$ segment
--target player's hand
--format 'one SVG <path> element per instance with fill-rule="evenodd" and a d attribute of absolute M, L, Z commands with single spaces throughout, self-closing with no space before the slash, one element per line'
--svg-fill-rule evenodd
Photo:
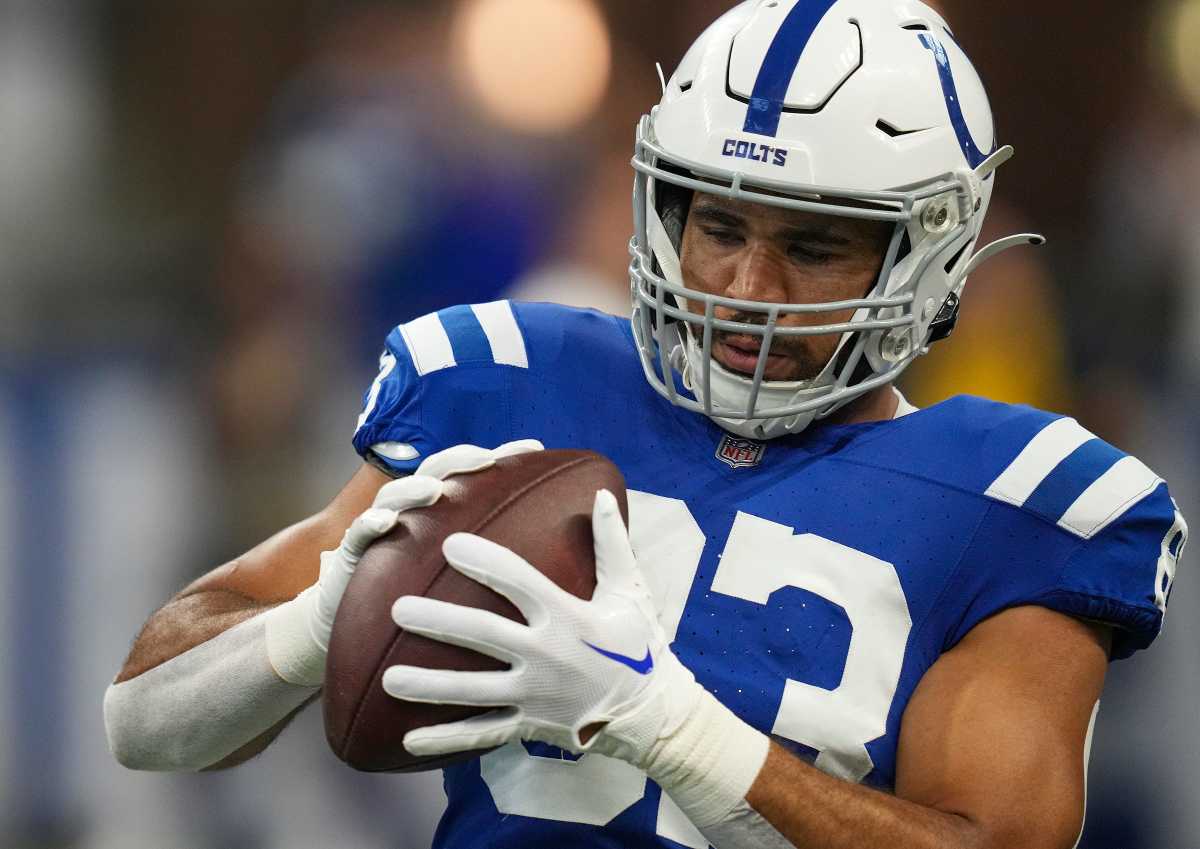
<path fill-rule="evenodd" d="M 274 610 L 267 623 L 268 652 L 273 666 L 283 679 L 300 685 L 319 686 L 324 680 L 324 664 L 334 620 L 342 598 L 362 556 L 372 543 L 393 529 L 402 511 L 433 505 L 441 497 L 446 479 L 487 469 L 504 457 L 543 450 L 541 443 L 535 440 L 520 440 L 489 449 L 468 445 L 456 446 L 429 456 L 420 465 L 413 475 L 390 482 L 379 490 L 372 507 L 356 518 L 346 532 L 338 548 L 321 554 L 319 580 L 293 601 Z"/>
<path fill-rule="evenodd" d="M 371 507 L 357 518 L 346 532 L 338 549 L 323 553 L 311 623 L 313 639 L 326 652 L 335 616 L 346 588 L 363 554 L 374 541 L 390 532 L 396 526 L 400 512 L 431 506 L 440 499 L 446 478 L 489 469 L 500 458 L 543 450 L 542 444 L 535 440 L 521 440 L 490 449 L 469 445 L 459 445 L 431 455 L 421 463 L 413 475 L 389 482 L 380 489 Z"/>
<path fill-rule="evenodd" d="M 516 554 L 478 536 L 457 533 L 446 540 L 443 551 L 452 567 L 510 599 L 528 622 L 527 626 L 490 612 L 420 597 L 404 596 L 393 607 L 393 620 L 406 630 L 493 656 L 511 665 L 511 670 L 482 672 L 447 671 L 395 665 L 384 672 L 383 687 L 391 696 L 419 702 L 506 707 L 460 722 L 414 730 L 405 735 L 404 745 L 413 755 L 428 756 L 498 746 L 515 739 L 539 740 L 574 752 L 597 751 L 639 764 L 647 757 L 654 743 L 685 717 L 702 691 L 690 672 L 673 656 L 634 556 L 614 495 L 601 490 L 596 497 L 593 515 L 597 584 L 592 600 L 585 601 L 565 591 Z"/>

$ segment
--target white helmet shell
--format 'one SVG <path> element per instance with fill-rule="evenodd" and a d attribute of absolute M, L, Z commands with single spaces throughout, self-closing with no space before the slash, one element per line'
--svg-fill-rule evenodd
<path fill-rule="evenodd" d="M 991 194 L 994 169 L 1011 155 L 1011 148 L 997 149 L 991 112 L 982 83 L 941 16 L 922 3 L 869 0 L 747 0 L 718 19 L 691 48 L 666 86 L 662 102 L 640 123 L 635 158 L 635 235 L 631 245 L 635 333 L 649 382 L 670 401 L 706 414 L 731 431 L 760 439 L 795 432 L 872 389 L 894 380 L 953 320 Z M 679 235 L 664 224 L 660 183 L 793 209 L 894 222 L 894 234 L 876 287 L 862 299 L 824 304 L 774 304 L 729 299 L 690 290 L 679 269 Z M 807 382 L 775 383 L 761 378 L 772 339 L 778 336 L 841 333 L 839 349 L 821 374 Z M 715 330 L 763 336 L 759 368 L 754 376 L 731 373 L 710 358 L 709 346 Z M 851 323 L 799 328 L 778 325 L 783 315 L 841 312 L 853 308 Z M 714 316 L 717 306 L 757 318 L 755 322 L 724 322 Z M 1021 235 L 1001 242 L 991 251 L 1041 238 Z"/>

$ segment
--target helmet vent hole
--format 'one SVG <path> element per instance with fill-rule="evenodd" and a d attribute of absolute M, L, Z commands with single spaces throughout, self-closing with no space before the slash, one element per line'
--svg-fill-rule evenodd
<path fill-rule="evenodd" d="M 903 130 L 888 122 L 883 119 L 879 119 L 876 124 L 876 128 L 890 138 L 897 138 L 924 131 L 925 128 L 909 130 Z"/>
<path fill-rule="evenodd" d="M 945 268 L 946 274 L 951 274 L 953 269 L 966 252 L 973 246 L 975 240 L 972 239 L 967 242 L 960 250 L 956 252 L 946 264 Z"/>
<path fill-rule="evenodd" d="M 900 136 L 902 133 L 898 128 L 881 119 L 877 121 L 876 128 L 878 129 L 886 135 L 893 138 Z"/>
<path fill-rule="evenodd" d="M 922 21 L 917 21 L 903 25 L 901 29 L 912 31 L 930 31 L 930 28 L 928 24 Z"/>
<path fill-rule="evenodd" d="M 688 92 L 693 86 L 693 81 L 688 81 L 679 84 L 680 91 L 684 93 Z"/>

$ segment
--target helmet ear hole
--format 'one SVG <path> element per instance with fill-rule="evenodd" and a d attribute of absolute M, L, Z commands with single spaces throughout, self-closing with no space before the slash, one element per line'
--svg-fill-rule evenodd
<path fill-rule="evenodd" d="M 897 250 L 895 264 L 898 265 L 906 259 L 912 253 L 912 241 L 907 227 L 904 227 L 900 243 Z"/>
<path fill-rule="evenodd" d="M 975 239 L 968 239 L 963 245 L 945 264 L 945 271 L 947 275 L 952 275 L 956 267 L 964 255 L 975 245 Z"/>

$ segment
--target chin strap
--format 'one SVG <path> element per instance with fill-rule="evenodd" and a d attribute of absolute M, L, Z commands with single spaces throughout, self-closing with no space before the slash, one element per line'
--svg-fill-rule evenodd
<path fill-rule="evenodd" d="M 679 256 L 656 209 L 651 203 L 647 211 L 647 228 L 650 247 L 654 257 L 658 262 L 663 274 L 663 278 L 673 285 L 679 288 L 685 288 Z"/>

